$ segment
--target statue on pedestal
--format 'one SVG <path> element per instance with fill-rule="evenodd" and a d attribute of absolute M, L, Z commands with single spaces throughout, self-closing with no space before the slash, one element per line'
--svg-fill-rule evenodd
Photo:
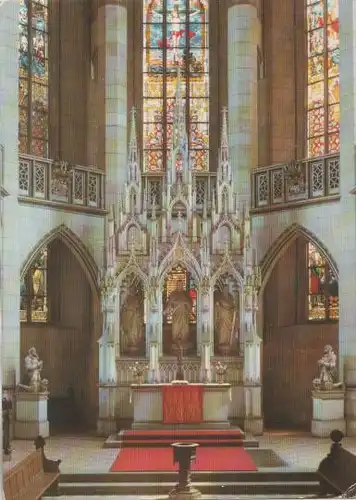
<path fill-rule="evenodd" d="M 217 346 L 218 351 L 224 354 L 228 354 L 231 349 L 235 335 L 237 326 L 237 312 L 234 300 L 227 287 L 225 287 L 223 291 L 217 290 L 214 294 L 214 318 Z"/>
<path fill-rule="evenodd" d="M 136 353 L 140 348 L 140 346 L 144 338 L 144 328 L 143 307 L 142 298 L 140 294 L 137 290 L 132 288 L 129 293 L 123 305 L 122 305 L 120 313 L 121 317 L 122 341 L 122 348 L 123 352 Z"/>
<path fill-rule="evenodd" d="M 324 354 L 321 359 L 318 360 L 318 364 L 320 371 L 319 377 L 313 380 L 314 389 L 319 390 L 331 390 L 342 386 L 342 382 L 337 382 L 337 377 L 336 362 L 337 360 L 336 355 L 331 345 L 325 345 L 324 350 Z"/>
<path fill-rule="evenodd" d="M 172 317 L 172 343 L 177 348 L 183 348 L 187 346 L 189 342 L 190 330 L 190 318 L 193 306 L 192 300 L 188 293 L 184 289 L 184 285 L 183 281 L 178 281 L 177 284 L 176 290 L 172 291 L 167 302 L 164 312 L 164 316 L 170 313 Z"/>
<path fill-rule="evenodd" d="M 48 388 L 48 380 L 44 379 L 41 379 L 41 373 L 43 366 L 43 361 L 40 360 L 35 347 L 31 347 L 28 352 L 26 356 L 24 361 L 25 373 L 23 379 L 23 383 L 18 385 L 20 388 L 28 392 L 46 392 Z"/>

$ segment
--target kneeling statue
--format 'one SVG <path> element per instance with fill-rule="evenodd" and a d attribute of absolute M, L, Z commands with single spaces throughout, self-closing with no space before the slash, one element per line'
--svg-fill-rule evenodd
<path fill-rule="evenodd" d="M 313 380 L 313 386 L 315 390 L 330 390 L 338 388 L 342 386 L 342 382 L 337 382 L 336 357 L 336 355 L 331 345 L 326 345 L 324 348 L 324 354 L 322 358 L 318 360 L 318 364 L 320 371 L 319 377 Z"/>
<path fill-rule="evenodd" d="M 25 373 L 23 379 L 23 383 L 19 384 L 19 388 L 25 391 L 30 392 L 46 392 L 48 389 L 48 380 L 44 379 L 41 379 L 41 371 L 43 367 L 43 361 L 40 360 L 35 347 L 31 347 L 24 361 Z"/>

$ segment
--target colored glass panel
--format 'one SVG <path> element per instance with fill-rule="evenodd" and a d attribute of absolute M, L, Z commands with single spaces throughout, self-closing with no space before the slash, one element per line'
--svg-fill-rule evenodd
<path fill-rule="evenodd" d="M 47 0 L 21 0 L 19 14 L 19 42 L 18 46 L 19 58 L 19 132 L 21 136 L 19 140 L 19 151 L 45 157 L 48 153 L 48 45 L 48 9 Z M 25 140 L 24 136 L 28 136 Z"/>
<path fill-rule="evenodd" d="M 339 61 L 340 57 L 339 46 L 339 0 L 320 0 L 316 1 L 308 1 L 306 9 L 308 34 L 307 33 L 308 45 L 308 99 L 307 132 L 308 136 L 307 147 L 309 156 L 316 156 L 337 151 L 339 140 L 338 134 L 339 126 Z"/>
<path fill-rule="evenodd" d="M 308 155 L 309 157 L 313 157 L 320 156 L 325 154 L 325 138 L 326 137 L 322 136 L 321 137 L 309 138 L 308 141 Z"/>
<path fill-rule="evenodd" d="M 154 171 L 165 169 L 169 161 L 172 144 L 172 124 L 174 119 L 175 97 L 177 86 L 177 69 L 180 68 L 181 93 L 184 99 L 189 148 L 209 149 L 209 74 L 209 46 L 207 16 L 208 0 L 144 0 L 143 22 L 143 65 L 144 131 L 144 169 Z M 207 168 L 207 161 L 194 162 L 200 169 Z M 203 153 L 204 159 L 208 157 L 208 153 Z M 201 101 L 196 97 L 204 97 Z"/>
<path fill-rule="evenodd" d="M 324 123 L 325 114 L 325 110 L 324 107 L 323 107 L 310 111 L 308 114 L 308 133 L 309 137 L 311 137 L 324 134 L 325 130 Z"/>
<path fill-rule="evenodd" d="M 209 161 L 209 151 L 207 150 L 200 149 L 195 149 L 190 152 L 190 156 L 191 160 L 192 168 L 199 171 L 204 171 L 208 169 Z"/>
<path fill-rule="evenodd" d="M 337 49 L 333 51 L 328 53 L 328 74 L 329 78 L 332 77 L 338 76 L 339 72 L 339 68 L 340 52 L 338 47 Z"/>
<path fill-rule="evenodd" d="M 20 317 L 21 321 L 41 322 L 46 322 L 48 318 L 47 289 L 47 248 L 44 248 L 41 252 L 39 256 L 29 270 L 25 278 L 20 281 Z"/>
<path fill-rule="evenodd" d="M 335 132 L 339 130 L 340 114 L 340 109 L 339 104 L 335 104 L 335 105 L 329 107 L 328 112 L 328 132 Z"/>
<path fill-rule="evenodd" d="M 322 29 L 317 29 L 308 33 L 308 48 L 309 56 L 320 54 L 324 52 L 324 35 L 325 37 L 324 29 L 320 28 Z"/>
<path fill-rule="evenodd" d="M 328 149 L 329 153 L 335 153 L 339 151 L 340 145 L 340 140 L 339 133 L 333 133 L 335 134 L 330 134 L 328 137 Z"/>
<path fill-rule="evenodd" d="M 324 67 L 324 59 L 325 59 L 323 55 L 318 55 L 320 56 L 316 56 L 309 58 L 308 63 L 308 79 L 309 83 L 312 83 L 320 81 L 324 79 L 325 70 Z"/>
<path fill-rule="evenodd" d="M 311 321 L 317 321 L 330 319 L 334 320 L 338 319 L 339 315 L 338 283 L 327 262 L 315 245 L 309 242 L 307 246 L 308 256 L 308 319 Z"/>
<path fill-rule="evenodd" d="M 323 81 L 309 85 L 308 90 L 308 95 L 309 109 L 315 108 L 316 107 L 320 107 L 324 105 L 324 81 Z"/>
<path fill-rule="evenodd" d="M 308 7 L 307 10 L 307 22 L 308 30 L 313 30 L 318 28 L 322 28 L 324 25 L 324 6 L 323 2 L 319 2 Z"/>

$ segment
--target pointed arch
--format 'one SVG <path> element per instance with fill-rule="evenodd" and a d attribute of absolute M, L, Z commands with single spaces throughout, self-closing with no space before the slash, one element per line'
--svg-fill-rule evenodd
<path fill-rule="evenodd" d="M 98 267 L 93 257 L 87 248 L 77 235 L 69 228 L 65 224 L 61 224 L 48 233 L 41 239 L 39 241 L 31 251 L 24 262 L 21 269 L 21 278 L 24 278 L 44 246 L 48 246 L 51 242 L 57 239 L 63 242 L 75 256 L 88 279 L 91 288 L 98 296 L 99 292 L 99 287 L 98 278 L 99 272 Z"/>
<path fill-rule="evenodd" d="M 264 290 L 264 288 L 276 264 L 290 246 L 299 236 L 303 236 L 310 242 L 314 244 L 327 261 L 337 280 L 339 275 L 337 265 L 333 257 L 324 244 L 320 241 L 316 235 L 301 225 L 294 223 L 284 231 L 282 233 L 275 241 L 267 252 L 265 256 L 260 263 L 262 280 L 260 291 Z"/>
<path fill-rule="evenodd" d="M 192 275 L 194 279 L 197 284 L 200 282 L 200 278 L 202 274 L 200 264 L 190 250 L 181 242 L 179 238 L 171 249 L 162 261 L 159 267 L 158 274 L 160 284 L 162 287 L 163 280 L 168 274 L 175 266 L 180 265 L 189 271 Z"/>

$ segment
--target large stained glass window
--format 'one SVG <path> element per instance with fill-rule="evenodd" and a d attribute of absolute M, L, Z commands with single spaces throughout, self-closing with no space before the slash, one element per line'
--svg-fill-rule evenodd
<path fill-rule="evenodd" d="M 143 23 L 143 142 L 144 167 L 145 171 L 164 171 L 170 159 L 170 150 L 172 143 L 173 120 L 178 69 L 179 67 L 182 92 L 186 108 L 186 124 L 188 135 L 190 160 L 192 168 L 201 171 L 208 169 L 209 157 L 209 51 L 208 28 L 208 0 L 144 0 Z"/>
<path fill-rule="evenodd" d="M 339 19 L 338 8 L 339 0 L 307 0 L 308 54 L 308 102 L 307 125 L 307 145 L 309 157 L 314 157 L 339 151 L 339 117 L 340 113 L 339 98 L 339 59 L 340 55 L 339 42 Z"/>
<path fill-rule="evenodd" d="M 24 322 L 46 322 L 48 318 L 47 291 L 47 248 L 44 248 L 35 262 L 21 281 L 20 302 L 20 320 Z"/>
<path fill-rule="evenodd" d="M 312 243 L 308 243 L 308 280 L 309 284 L 308 297 L 308 320 L 312 321 L 333 320 L 338 320 L 339 314 L 338 282 L 325 258 Z"/>
<path fill-rule="evenodd" d="M 19 25 L 19 152 L 30 154 L 40 157 L 48 157 L 48 4 L 48 0 L 20 0 Z"/>

